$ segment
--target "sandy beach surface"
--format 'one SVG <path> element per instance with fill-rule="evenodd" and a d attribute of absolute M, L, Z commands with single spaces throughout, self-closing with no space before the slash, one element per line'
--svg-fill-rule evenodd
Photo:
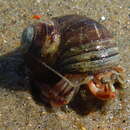
<path fill-rule="evenodd" d="M 130 1 L 128 0 L 62 0 L 0 0 L 0 130 L 98 130 L 129 130 L 130 128 Z M 115 99 L 112 100 L 105 103 L 100 101 L 89 95 L 80 94 L 74 100 L 66 111 L 61 109 L 53 110 L 47 107 L 33 98 L 28 84 L 27 79 L 24 74 L 23 58 L 19 50 L 20 44 L 21 34 L 24 28 L 31 24 L 37 23 L 46 19 L 49 19 L 56 16 L 62 16 L 68 14 L 74 14 L 85 15 L 90 18 L 94 19 L 104 25 L 113 35 L 119 47 L 120 53 L 122 58 L 121 60 L 121 64 L 126 70 L 126 84 L 127 88 L 119 91 Z M 40 20 L 32 18 L 35 15 L 40 15 L 42 16 Z"/>

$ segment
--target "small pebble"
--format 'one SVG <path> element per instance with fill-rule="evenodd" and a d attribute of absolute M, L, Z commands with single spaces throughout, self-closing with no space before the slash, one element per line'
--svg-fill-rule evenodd
<path fill-rule="evenodd" d="M 101 19 L 102 21 L 106 20 L 105 16 L 102 16 Z"/>
<path fill-rule="evenodd" d="M 34 15 L 31 17 L 38 20 L 43 16 L 40 15 Z"/>
<path fill-rule="evenodd" d="M 8 42 L 5 40 L 4 40 L 3 39 L 4 43 Z"/>
<path fill-rule="evenodd" d="M 37 0 L 37 3 L 40 3 L 41 1 L 42 0 Z"/>
<path fill-rule="evenodd" d="M 127 121 L 125 120 L 121 121 L 124 123 Z"/>
<path fill-rule="evenodd" d="M 126 84 L 130 85 L 130 80 L 126 80 Z"/>
<path fill-rule="evenodd" d="M 88 130 L 84 127 L 81 127 L 81 130 Z"/>
<path fill-rule="evenodd" d="M 30 100 L 31 99 L 32 99 L 30 96 L 26 98 Z"/>
<path fill-rule="evenodd" d="M 31 127 L 32 125 L 33 124 L 29 124 L 27 125 Z"/>
<path fill-rule="evenodd" d="M 130 19 L 130 14 L 128 16 Z"/>
<path fill-rule="evenodd" d="M 105 21 L 106 19 L 106 17 L 105 16 L 101 16 L 99 20 L 101 22 Z"/>
<path fill-rule="evenodd" d="M 42 112 L 43 115 L 48 113 L 46 112 Z"/>

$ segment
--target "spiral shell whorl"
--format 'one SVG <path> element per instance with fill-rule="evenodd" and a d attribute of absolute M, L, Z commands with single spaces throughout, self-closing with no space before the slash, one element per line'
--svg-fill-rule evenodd
<path fill-rule="evenodd" d="M 62 29 L 62 34 L 61 51 L 62 49 L 61 54 L 58 60 L 58 65 L 59 71 L 66 73 L 71 73 L 94 72 L 105 70 L 105 69 L 110 68 L 118 64 L 120 59 L 120 58 L 116 44 L 111 35 L 107 30 L 107 29 L 95 21 L 85 17 L 80 17 L 80 15 L 78 20 L 78 17 L 71 17 L 77 20 L 72 22 L 71 23 L 71 19 Z"/>

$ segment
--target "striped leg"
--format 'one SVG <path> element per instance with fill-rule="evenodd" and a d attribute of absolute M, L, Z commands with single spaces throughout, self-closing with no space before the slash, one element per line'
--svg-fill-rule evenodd
<path fill-rule="evenodd" d="M 69 103 L 76 93 L 78 92 L 79 88 L 79 84 L 78 84 L 80 79 L 79 76 L 80 75 L 65 75 L 66 79 L 68 79 L 69 82 L 65 81 L 67 80 L 61 79 L 59 82 L 52 86 L 49 85 L 44 83 L 40 84 L 39 83 L 35 81 L 36 87 L 41 91 L 39 91 L 41 96 L 39 97 L 46 98 L 51 105 L 55 107 L 59 107 Z"/>

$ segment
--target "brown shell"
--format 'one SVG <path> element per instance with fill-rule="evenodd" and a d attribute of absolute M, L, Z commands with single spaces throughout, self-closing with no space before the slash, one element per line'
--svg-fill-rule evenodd
<path fill-rule="evenodd" d="M 42 65 L 42 62 L 44 62 L 61 73 L 79 73 L 90 72 L 94 73 L 99 71 L 103 71 L 108 69 L 118 64 L 120 59 L 117 46 L 108 30 L 103 26 L 95 21 L 85 16 L 73 15 L 70 15 L 61 17 L 54 18 L 48 22 L 39 23 L 38 25 L 33 25 L 34 29 L 34 36 L 29 49 L 28 50 L 25 57 L 27 63 L 32 69 L 33 72 L 35 67 L 39 70 L 35 70 L 39 73 L 45 72 L 43 73 L 45 73 L 47 68 Z M 25 39 L 26 42 L 26 38 L 22 38 Z"/>
<path fill-rule="evenodd" d="M 56 68 L 60 68 L 59 71 L 63 72 L 74 73 L 91 72 L 95 72 L 105 70 L 114 66 L 118 64 L 120 59 L 117 46 L 112 37 L 112 36 L 108 30 L 102 25 L 91 19 L 84 16 L 72 15 L 68 15 L 70 16 L 59 17 L 61 18 L 55 18 L 53 19 L 60 30 L 61 34 L 61 41 L 60 48 L 59 50 L 60 54 L 58 58 L 56 66 L 59 66 Z"/>

